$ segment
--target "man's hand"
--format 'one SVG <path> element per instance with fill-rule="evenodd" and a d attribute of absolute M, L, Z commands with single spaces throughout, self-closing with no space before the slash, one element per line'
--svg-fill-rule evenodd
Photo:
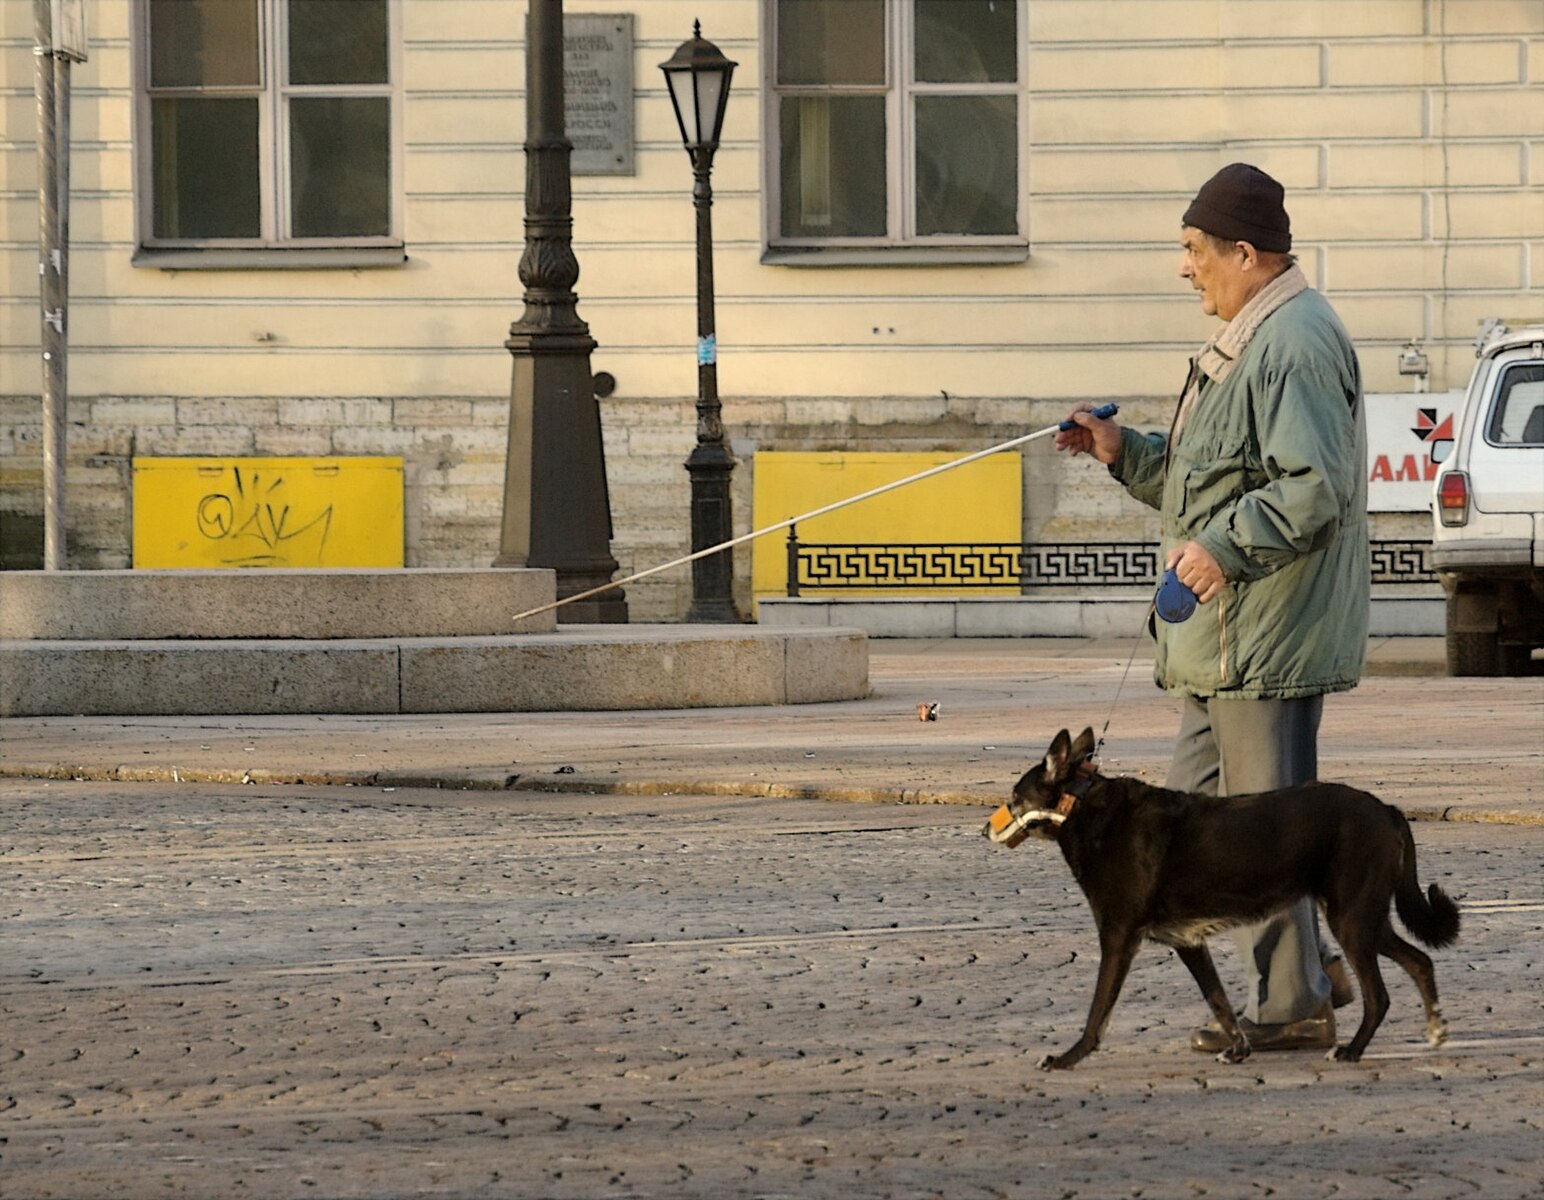
<path fill-rule="evenodd" d="M 1172 549 L 1167 554 L 1166 569 L 1174 569 L 1179 580 L 1196 595 L 1199 603 L 1208 603 L 1218 595 L 1225 581 L 1222 569 L 1214 557 L 1206 548 L 1196 541 L 1191 541 Z"/>
<path fill-rule="evenodd" d="M 1089 453 L 1106 466 L 1113 465 L 1119 457 L 1121 444 L 1121 426 L 1116 419 L 1100 419 L 1089 415 L 1096 405 L 1081 402 L 1067 417 L 1078 425 L 1074 429 L 1056 432 L 1055 443 L 1057 449 L 1075 454 Z"/>

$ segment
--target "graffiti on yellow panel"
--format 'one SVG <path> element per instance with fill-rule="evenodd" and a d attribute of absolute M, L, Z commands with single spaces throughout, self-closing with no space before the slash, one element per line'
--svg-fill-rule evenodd
<path fill-rule="evenodd" d="M 133 517 L 133 558 L 135 567 L 311 568 L 322 567 L 400 567 L 403 563 L 402 459 L 398 458 L 251 458 L 229 459 L 145 458 L 134 460 Z"/>
<path fill-rule="evenodd" d="M 330 502 L 312 517 L 309 512 L 295 514 L 282 497 L 286 481 L 282 471 L 268 475 L 255 470 L 244 480 L 240 466 L 233 467 L 230 489 L 207 494 L 199 500 L 197 512 L 198 530 L 204 538 L 223 544 L 217 550 L 226 566 L 285 566 L 300 562 L 310 565 L 323 563 L 334 509 Z"/>

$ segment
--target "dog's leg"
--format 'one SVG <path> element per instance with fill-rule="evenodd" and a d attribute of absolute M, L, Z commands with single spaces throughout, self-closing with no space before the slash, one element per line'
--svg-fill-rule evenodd
<path fill-rule="evenodd" d="M 1363 1017 L 1359 1028 L 1348 1043 L 1334 1047 L 1326 1057 L 1334 1061 L 1357 1062 L 1386 1014 L 1389 1004 L 1389 997 L 1377 963 L 1377 949 L 1382 939 L 1376 932 L 1380 923 L 1387 923 L 1386 911 L 1387 901 L 1383 901 L 1383 909 L 1370 921 L 1366 919 L 1367 908 L 1364 904 L 1350 909 L 1333 931 L 1357 977 L 1363 1001 Z"/>
<path fill-rule="evenodd" d="M 1249 1043 L 1239 1024 L 1218 976 L 1208 949 L 1203 943 L 1192 946 L 1176 946 L 1175 950 L 1198 984 L 1204 997 L 1223 1030 L 1230 1037 L 1231 1045 L 1217 1056 L 1219 1062 L 1236 1063 L 1243 1061 L 1250 1053 Z"/>
<path fill-rule="evenodd" d="M 1110 933 L 1100 930 L 1101 958 L 1094 996 L 1082 1036 L 1063 1054 L 1043 1057 L 1038 1064 L 1042 1070 L 1070 1069 L 1099 1046 L 1110 1014 L 1141 941 L 1140 935 L 1129 931 Z"/>
<path fill-rule="evenodd" d="M 1447 1041 L 1448 1029 L 1439 1004 L 1433 962 L 1424 952 L 1398 936 L 1390 923 L 1385 926 L 1379 948 L 1380 952 L 1397 963 L 1408 973 L 1419 989 L 1423 1002 L 1427 1023 L 1427 1035 L 1429 1044 L 1435 1047 Z"/>

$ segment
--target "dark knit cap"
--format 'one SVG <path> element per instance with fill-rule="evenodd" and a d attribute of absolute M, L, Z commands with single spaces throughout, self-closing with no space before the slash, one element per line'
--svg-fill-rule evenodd
<path fill-rule="evenodd" d="M 1284 190 L 1281 184 L 1264 172 L 1250 164 L 1234 163 L 1223 168 L 1203 185 L 1183 216 L 1182 224 L 1231 241 L 1245 241 L 1266 252 L 1288 252 L 1291 247 L 1290 221 L 1284 206 Z"/>

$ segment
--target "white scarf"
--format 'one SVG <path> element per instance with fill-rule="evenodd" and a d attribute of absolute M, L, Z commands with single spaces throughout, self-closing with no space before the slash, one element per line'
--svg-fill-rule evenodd
<path fill-rule="evenodd" d="M 1294 263 L 1253 296 L 1226 325 L 1212 336 L 1191 360 L 1191 370 L 1170 434 L 1171 444 L 1178 435 L 1188 413 L 1200 391 L 1203 375 L 1220 384 L 1228 378 L 1240 357 L 1263 322 L 1278 309 L 1310 286 L 1300 266 Z"/>

